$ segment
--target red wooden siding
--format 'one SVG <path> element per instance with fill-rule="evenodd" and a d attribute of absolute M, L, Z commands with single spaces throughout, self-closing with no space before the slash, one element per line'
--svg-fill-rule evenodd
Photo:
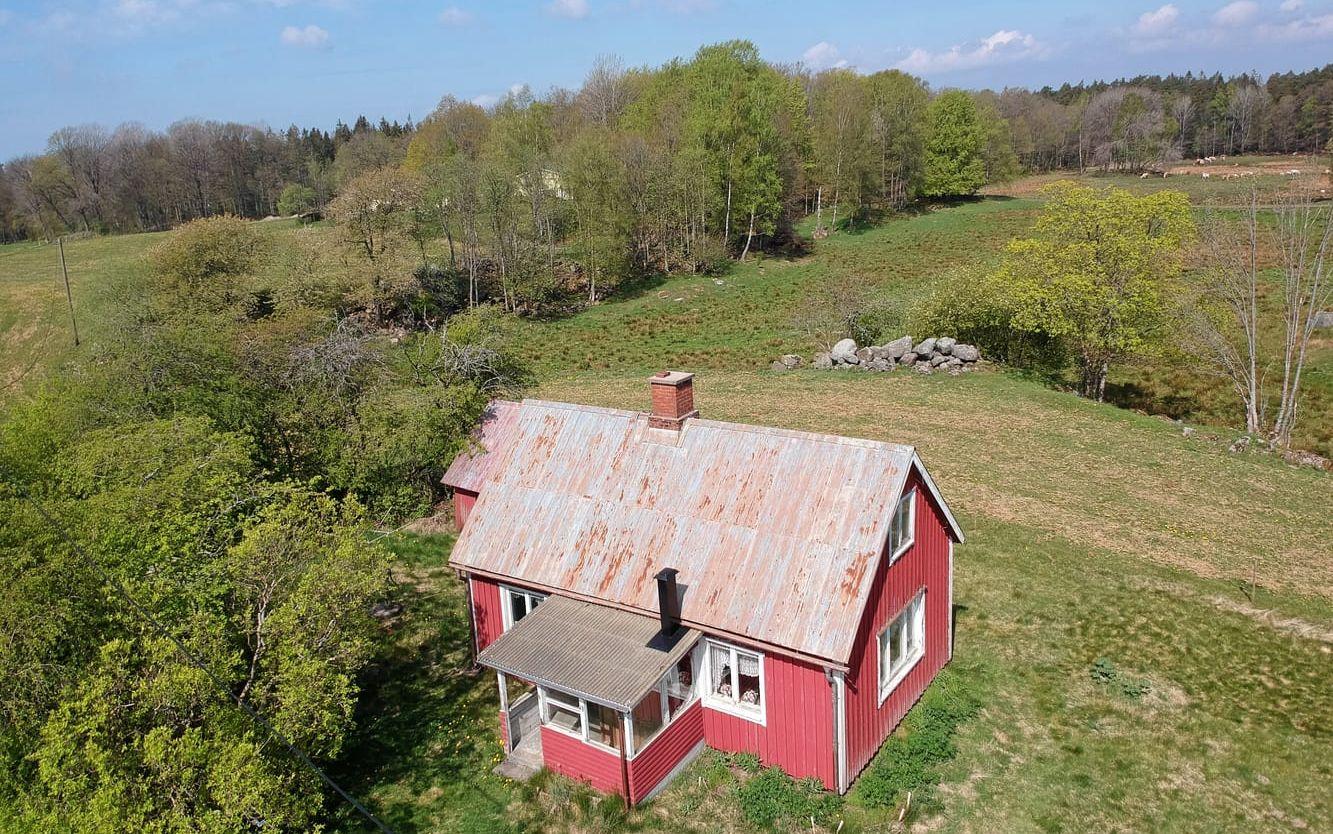
<path fill-rule="evenodd" d="M 631 802 L 638 803 L 659 784 L 671 771 L 704 737 L 704 711 L 697 700 L 644 749 L 628 762 Z"/>
<path fill-rule="evenodd" d="M 453 502 L 456 530 L 461 531 L 466 524 L 469 515 L 478 497 L 476 493 L 461 489 L 455 487 Z"/>
<path fill-rule="evenodd" d="M 477 651 L 484 649 L 503 633 L 503 621 L 499 585 L 493 581 L 482 577 L 470 576 L 473 621 L 477 640 Z"/>
<path fill-rule="evenodd" d="M 548 769 L 571 778 L 587 782 L 600 791 L 623 795 L 623 787 L 621 765 L 619 754 L 586 744 L 580 740 L 543 725 L 540 730 L 544 762 Z"/>
<path fill-rule="evenodd" d="M 847 690 L 846 734 L 847 738 L 847 775 L 849 782 L 859 774 L 948 659 L 950 610 L 949 571 L 950 537 L 942 514 L 925 488 L 917 488 L 915 543 L 890 567 L 887 552 L 877 572 L 846 678 Z M 925 654 L 880 706 L 878 691 L 877 635 L 913 598 L 921 588 L 926 588 Z M 920 487 L 920 475 L 913 469 L 905 489 Z"/>
<path fill-rule="evenodd" d="M 755 753 L 764 764 L 779 766 L 795 778 L 815 777 L 830 789 L 837 790 L 833 748 L 832 689 L 821 668 L 780 656 L 766 653 L 764 661 L 764 697 L 766 701 L 766 721 L 763 725 L 704 706 L 705 739 L 710 746 L 725 751 Z"/>

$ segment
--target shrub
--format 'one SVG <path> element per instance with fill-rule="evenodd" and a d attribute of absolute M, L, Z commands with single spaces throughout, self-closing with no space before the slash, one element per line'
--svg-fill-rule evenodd
<path fill-rule="evenodd" d="M 1089 673 L 1092 680 L 1096 683 L 1111 687 L 1130 699 L 1137 700 L 1151 691 L 1151 684 L 1148 680 L 1130 678 L 1122 673 L 1108 657 L 1100 657 L 1090 666 Z"/>
<path fill-rule="evenodd" d="M 316 196 L 314 190 L 298 183 L 291 183 L 284 188 L 279 197 L 276 207 L 281 215 L 293 215 L 305 213 L 314 208 L 316 203 Z"/>
<path fill-rule="evenodd" d="M 886 742 L 857 784 L 856 794 L 867 805 L 874 807 L 891 807 L 902 801 L 910 790 L 918 807 L 928 804 L 931 798 L 931 789 L 939 780 L 939 766 L 956 755 L 954 739 L 960 726 L 978 713 L 981 701 L 957 674 L 946 671 L 940 675 L 910 712 L 897 732 Z"/>
<path fill-rule="evenodd" d="M 813 779 L 795 780 L 779 768 L 765 768 L 736 788 L 738 804 L 742 814 L 749 823 L 761 829 L 774 830 L 779 824 L 805 826 L 812 818 L 817 825 L 827 823 L 841 809 L 841 798 L 825 791 L 820 783 Z"/>
<path fill-rule="evenodd" d="M 995 274 L 978 269 L 956 272 L 939 282 L 931 293 L 917 301 L 908 312 L 906 330 L 920 338 L 933 334 L 953 336 L 961 341 L 979 346 L 984 356 L 1012 365 L 1050 371 L 1066 365 L 1066 354 L 1061 342 L 1044 334 L 1019 328 L 1014 324 L 1015 306 L 1006 286 Z"/>
<path fill-rule="evenodd" d="M 178 229 L 150 252 L 150 259 L 160 277 L 191 298 L 208 302 L 232 302 L 240 279 L 250 274 L 259 264 L 265 249 L 264 241 L 248 222 L 237 217 L 224 215 L 191 221 Z"/>

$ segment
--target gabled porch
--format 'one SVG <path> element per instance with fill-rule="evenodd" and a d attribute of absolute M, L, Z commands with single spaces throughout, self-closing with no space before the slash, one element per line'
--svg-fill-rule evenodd
<path fill-rule="evenodd" d="M 496 771 L 514 778 L 526 778 L 542 767 L 588 782 L 600 790 L 621 794 L 632 804 L 653 796 L 703 748 L 703 716 L 696 694 L 698 631 L 680 627 L 665 635 L 659 619 L 553 595 L 540 604 L 479 654 L 479 662 L 496 670 L 500 695 L 502 728 L 507 759 Z"/>

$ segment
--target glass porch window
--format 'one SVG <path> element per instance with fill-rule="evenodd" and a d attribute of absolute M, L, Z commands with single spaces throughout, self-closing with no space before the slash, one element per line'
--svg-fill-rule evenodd
<path fill-rule="evenodd" d="M 577 701 L 571 703 L 553 696 L 548 692 L 545 699 L 546 705 L 546 713 L 544 717 L 544 723 L 575 735 L 583 736 L 582 711 Z"/>
<path fill-rule="evenodd" d="M 634 752 L 642 751 L 664 729 L 677 719 L 695 699 L 693 651 L 679 660 L 673 667 L 669 668 L 653 689 L 648 692 L 631 713 L 631 722 Z"/>

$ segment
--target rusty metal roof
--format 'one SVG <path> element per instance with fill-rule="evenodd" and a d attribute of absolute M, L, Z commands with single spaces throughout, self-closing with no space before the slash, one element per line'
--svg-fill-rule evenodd
<path fill-rule="evenodd" d="M 911 446 L 690 418 L 679 431 L 650 428 L 643 413 L 525 399 L 497 405 L 481 428 L 482 450 L 456 459 L 444 482 L 481 493 L 451 556 L 452 565 L 647 613 L 656 612 L 655 572 L 667 566 L 678 569 L 684 622 L 846 665 L 896 503 L 910 467 L 920 462 Z M 935 492 L 957 539 L 962 534 Z"/>
<path fill-rule="evenodd" d="M 480 444 L 478 448 L 459 454 L 446 471 L 442 481 L 447 485 L 474 493 L 478 492 L 489 476 L 497 459 L 494 455 L 485 454 L 487 449 L 508 437 L 518 416 L 521 404 L 513 401 L 495 400 L 490 403 L 483 413 L 476 440 Z"/>
<path fill-rule="evenodd" d="M 482 651 L 478 657 L 480 663 L 523 679 L 575 694 L 622 711 L 632 710 L 663 674 L 692 648 L 701 635 L 694 629 L 681 629 L 668 641 L 660 641 L 658 619 L 560 596 L 551 596 Z"/>

